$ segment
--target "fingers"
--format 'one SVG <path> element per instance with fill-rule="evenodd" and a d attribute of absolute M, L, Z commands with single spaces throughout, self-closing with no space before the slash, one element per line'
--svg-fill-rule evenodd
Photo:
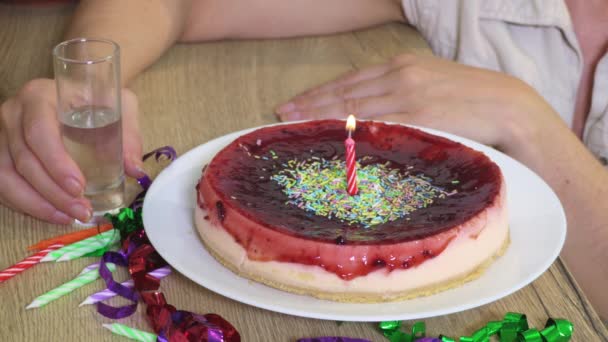
<path fill-rule="evenodd" d="M 122 94 L 122 109 L 123 131 L 123 152 L 125 168 L 125 171 L 127 175 L 137 178 L 144 176 L 142 156 L 142 141 L 139 128 L 138 113 L 138 103 L 136 95 L 131 91 L 127 89 L 123 89 Z"/>
<path fill-rule="evenodd" d="M 396 96 L 390 95 L 383 95 L 383 96 L 359 98 L 346 99 L 342 101 L 325 106 L 316 108 L 312 108 L 296 112 L 292 112 L 281 116 L 281 120 L 321 119 L 344 118 L 349 113 L 354 113 L 359 118 L 370 118 L 379 115 L 395 112 L 399 106 L 400 101 Z"/>
<path fill-rule="evenodd" d="M 57 117 L 53 82 L 49 80 L 39 80 L 40 85 L 26 87 L 22 96 L 23 100 L 22 115 L 12 115 L 16 121 L 21 116 L 23 121 L 11 127 L 23 127 L 18 137 L 21 141 L 25 141 L 27 147 L 41 163 L 43 167 L 55 183 L 72 196 L 76 197 L 83 196 L 85 181 L 84 177 L 77 165 L 68 154 L 63 144 Z M 20 132 L 9 132 L 9 136 L 14 135 Z M 10 138 L 10 143 L 16 140 Z M 41 82 L 48 81 L 46 85 Z"/>
<path fill-rule="evenodd" d="M 72 216 L 84 222 L 88 221 L 92 215 L 92 211 L 87 201 L 81 198 L 75 198 L 62 189 L 51 177 L 41 162 L 37 157 L 28 147 L 23 136 L 23 132 L 19 129 L 7 130 L 9 149 L 13 164 L 15 169 L 23 178 L 38 194 L 47 199 L 55 208 Z M 19 116 L 15 115 L 14 119 L 18 120 Z"/>
<path fill-rule="evenodd" d="M 287 103 L 281 105 L 276 108 L 276 113 L 279 115 L 288 113 L 296 109 L 296 102 L 300 99 L 310 97 L 315 95 L 333 92 L 336 89 L 341 88 L 364 81 L 380 77 L 390 71 L 394 66 L 390 63 L 385 63 L 358 70 L 349 72 L 332 81 L 313 88 L 297 96 Z"/>
<path fill-rule="evenodd" d="M 376 97 L 380 97 L 389 93 L 393 87 L 394 83 L 391 77 L 381 77 L 376 79 L 367 80 L 347 86 L 336 88 L 332 90 L 312 95 L 299 98 L 294 101 L 295 107 L 293 112 L 306 112 L 315 108 L 328 107 L 334 104 L 333 108 L 341 107 L 345 109 L 359 109 L 358 99 Z M 359 116 L 362 114 L 356 111 L 343 112 L 341 116 L 346 114 L 353 113 Z M 288 118 L 292 111 L 279 115 L 283 118 Z"/>
<path fill-rule="evenodd" d="M 339 118 L 351 113 L 361 118 L 385 114 L 397 111 L 401 102 L 398 97 L 393 90 L 398 80 L 394 74 L 385 74 L 383 76 L 327 91 L 299 98 L 294 101 L 294 110 L 289 112 L 282 113 L 278 116 L 285 121 L 289 120 L 312 119 Z"/>
<path fill-rule="evenodd" d="M 9 153 L 7 140 L 4 133 L 0 131 L 0 202 L 11 208 L 18 208 L 19 210 L 39 219 L 58 224 L 70 224 L 73 220 L 64 213 L 58 210 L 47 201 L 24 180 L 16 171 Z"/>
<path fill-rule="evenodd" d="M 19 211 L 11 205 L 5 198 L 6 196 L 1 191 L 0 194 L 0 205 L 4 206 L 11 210 L 15 211 Z M 8 170 L 0 169 L 0 172 L 3 172 L 3 174 L 8 174 Z M 1 186 L 3 181 L 1 178 L 0 180 L 0 184 Z"/>
<path fill-rule="evenodd" d="M 359 70 L 351 71 L 334 80 L 308 90 L 292 99 L 290 102 L 278 106 L 275 111 L 278 116 L 295 111 L 299 100 L 305 98 L 321 94 L 334 92 L 337 88 L 342 88 L 369 80 L 379 78 L 386 75 L 395 70 L 416 62 L 417 58 L 414 54 L 403 54 L 393 58 L 389 61 L 384 63 L 372 66 Z M 370 93 L 365 96 L 372 96 Z"/>
<path fill-rule="evenodd" d="M 17 209 L 45 219 L 59 218 L 65 223 L 64 216 L 67 214 L 82 221 L 88 221 L 92 214 L 89 202 L 81 197 L 84 191 L 84 181 L 81 172 L 64 149 L 52 100 L 54 84 L 51 80 L 37 80 L 28 83 L 21 91 L 18 98 L 7 101 L 2 107 L 2 116 L 4 127 L 2 148 L 5 168 L 9 174 L 2 181 L 12 180 L 6 187 L 0 190 L 4 200 Z M 39 203 L 41 211 L 33 210 L 28 200 L 47 203 L 44 205 Z"/>
<path fill-rule="evenodd" d="M 420 104 L 420 96 L 429 93 L 424 85 L 425 73 L 424 69 L 414 67 L 408 59 L 395 62 L 390 62 L 385 65 L 392 67 L 375 78 L 359 80 L 354 83 L 332 88 L 324 86 L 318 90 L 296 98 L 289 105 L 279 108 L 279 116 L 281 120 L 319 119 L 344 117 L 348 114 L 354 114 L 358 117 L 362 118 L 399 112 L 408 112 Z"/>
<path fill-rule="evenodd" d="M 41 166 L 50 176 L 54 183 L 60 185 L 63 190 L 76 197 L 82 195 L 84 191 L 84 177 L 76 164 L 69 156 L 63 144 L 57 119 L 54 115 L 54 108 L 51 108 L 47 103 L 25 103 L 22 119 L 22 123 L 23 131 L 12 133 L 18 138 L 11 138 L 11 141 L 18 139 L 25 142 L 28 146 L 18 146 L 24 150 L 29 150 L 33 153 L 32 157 L 40 160 Z M 12 149 L 12 153 L 18 153 Z"/>

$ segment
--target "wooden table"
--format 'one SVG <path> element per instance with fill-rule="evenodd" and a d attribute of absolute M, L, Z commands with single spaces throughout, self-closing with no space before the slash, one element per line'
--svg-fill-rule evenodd
<path fill-rule="evenodd" d="M 330 79 L 343 72 L 381 61 L 398 53 L 409 51 L 425 54 L 430 53 L 424 41 L 410 28 L 400 25 L 389 25 L 366 31 L 329 37 L 268 41 L 226 42 L 206 44 L 175 46 L 157 63 L 137 79 L 133 86 L 140 100 L 142 126 L 146 150 L 165 145 L 173 145 L 180 154 L 221 134 L 276 121 L 271 111 L 274 105 L 315 84 Z M 0 338 L 11 341 L 125 341 L 102 328 L 100 324 L 110 321 L 98 314 L 93 306 L 77 307 L 82 299 L 103 286 L 100 280 L 41 309 L 25 310 L 25 306 L 36 296 L 72 278 L 86 265 L 94 261 L 80 259 L 73 262 L 41 265 L 0 286 Z M 562 262 L 558 259 L 549 270 L 529 286 L 497 302 L 464 312 L 425 320 L 430 335 L 445 333 L 451 336 L 469 334 L 490 320 L 500 320 L 507 311 L 527 313 L 531 326 L 541 327 L 548 317 L 563 317 L 573 322 L 575 327 L 574 341 L 608 341 L 608 332 Z M 292 341 L 305 336 L 342 335 L 385 341 L 373 323 L 346 323 L 339 325 L 335 322 L 295 317 L 267 311 L 233 301 L 205 289 L 178 273 L 162 281 L 162 289 L 170 303 L 181 309 L 202 313 L 214 312 L 223 316 L 237 327 L 245 341 Z M 70 6 L 32 9 L 0 6 L 0 100 L 8 98 L 29 78 L 51 75 L 51 48 L 60 38 L 72 10 Z M 0 268 L 4 268 L 26 256 L 26 247 L 42 239 L 69 232 L 75 228 L 50 225 L 0 207 Z M 140 311 L 123 322 L 150 331 L 140 306 Z M 151 172 L 156 173 L 160 168 L 149 165 Z"/>

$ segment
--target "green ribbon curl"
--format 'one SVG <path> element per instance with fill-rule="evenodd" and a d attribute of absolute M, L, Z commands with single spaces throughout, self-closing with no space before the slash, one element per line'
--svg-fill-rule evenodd
<path fill-rule="evenodd" d="M 413 342 L 417 339 L 424 337 L 426 333 L 425 322 L 417 322 L 412 326 L 410 334 L 400 331 L 402 321 L 387 321 L 385 322 L 381 322 L 379 326 L 383 333 L 386 338 L 391 342 Z"/>
<path fill-rule="evenodd" d="M 508 312 L 502 321 L 493 321 L 489 322 L 483 327 L 474 332 L 471 336 L 463 336 L 458 339 L 459 342 L 490 342 L 491 336 L 498 336 L 500 342 L 566 342 L 570 341 L 573 331 L 573 324 L 565 319 L 548 319 L 544 329 L 540 330 L 529 328 L 527 318 L 524 314 Z M 402 321 L 387 321 L 379 323 L 379 326 L 386 338 L 391 342 L 415 342 L 416 340 L 425 336 L 425 327 L 424 322 L 417 322 L 412 327 L 410 334 L 400 331 L 402 325 Z M 438 339 L 444 342 L 456 342 L 457 340 L 441 334 Z"/>
<path fill-rule="evenodd" d="M 143 226 L 143 222 L 141 212 L 141 208 L 134 210 L 130 208 L 122 208 L 117 215 L 106 214 L 105 217 L 111 221 L 114 228 L 120 231 L 121 235 L 121 240 L 125 238 L 131 233 L 137 230 Z"/>

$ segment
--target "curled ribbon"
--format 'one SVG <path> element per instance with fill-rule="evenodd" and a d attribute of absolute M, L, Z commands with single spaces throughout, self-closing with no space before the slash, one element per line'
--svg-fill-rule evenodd
<path fill-rule="evenodd" d="M 138 183 L 142 186 L 142 192 L 138 195 L 129 208 L 125 208 L 115 215 L 107 215 L 114 227 L 120 231 L 123 242 L 121 252 L 107 252 L 103 254 L 99 267 L 99 272 L 109 289 L 133 303 L 120 307 L 114 307 L 101 302 L 97 303 L 97 309 L 99 313 L 107 317 L 116 319 L 130 316 L 135 312 L 140 298 L 147 305 L 146 314 L 149 322 L 158 336 L 157 341 L 164 342 L 198 341 L 219 342 L 240 342 L 240 336 L 237 330 L 227 321 L 220 316 L 215 314 L 200 315 L 186 311 L 182 311 L 167 303 L 163 293 L 159 291 L 160 280 L 148 274 L 152 270 L 166 265 L 166 261 L 158 254 L 146 236 L 141 215 L 143 200 L 152 180 L 146 175 L 138 179 Z M 105 263 L 111 263 L 127 267 L 135 286 L 130 288 L 124 286 L 114 280 Z M 172 162 L 176 157 L 175 150 L 168 145 L 144 155 L 144 161 L 153 155 L 157 161 L 164 158 Z"/>
<path fill-rule="evenodd" d="M 177 154 L 173 147 L 169 146 L 164 146 L 147 153 L 141 158 L 145 161 L 154 155 L 155 160 L 158 162 L 162 160 L 167 160 L 171 162 L 177 158 Z M 140 209 L 143 205 L 143 200 L 148 189 L 151 185 L 152 181 L 149 176 L 144 174 L 143 176 L 137 179 L 137 181 L 143 190 L 137 195 L 129 207 L 134 210 Z"/>
<path fill-rule="evenodd" d="M 500 342 L 566 342 L 570 341 L 573 331 L 573 327 L 572 323 L 564 319 L 549 319 L 546 324 L 544 329 L 540 330 L 529 328 L 526 316 L 524 314 L 508 312 L 502 321 L 493 321 L 489 322 L 483 327 L 474 332 L 471 336 L 463 336 L 457 341 L 464 342 L 489 342 L 491 337 L 495 335 L 498 336 Z M 411 334 L 405 333 L 400 331 L 401 321 L 386 321 L 379 324 L 380 328 L 387 339 L 392 342 L 457 342 L 455 339 L 442 335 L 437 338 L 432 338 L 424 337 L 425 333 L 425 327 L 423 322 L 414 323 Z"/>
<path fill-rule="evenodd" d="M 296 341 L 298 342 L 371 342 L 370 340 L 364 339 L 353 338 L 336 336 L 324 336 L 326 337 L 305 338 L 301 338 Z"/>
<path fill-rule="evenodd" d="M 379 324 L 380 328 L 387 339 L 392 342 L 412 342 L 416 341 L 433 342 L 440 341 L 436 339 L 429 339 L 424 337 L 426 333 L 426 328 L 424 322 L 417 322 L 412 326 L 410 334 L 400 331 L 401 325 L 401 321 L 386 321 Z"/>

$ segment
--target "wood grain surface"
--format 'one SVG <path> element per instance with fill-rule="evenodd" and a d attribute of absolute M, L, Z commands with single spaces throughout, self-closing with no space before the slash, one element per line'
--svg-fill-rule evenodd
<path fill-rule="evenodd" d="M 321 37 L 267 41 L 236 41 L 176 46 L 134 82 L 133 87 L 140 99 L 141 123 L 146 150 L 165 145 L 173 145 L 179 154 L 218 136 L 237 130 L 274 122 L 273 107 L 308 87 L 333 78 L 343 72 L 382 61 L 401 52 L 412 51 L 422 54 L 431 54 L 426 44 L 413 29 L 395 24 L 355 33 Z M 103 287 L 101 280 L 40 309 L 24 310 L 34 297 L 70 279 L 94 259 L 81 259 L 71 262 L 41 265 L 0 285 L 0 337 L 7 341 L 127 341 L 102 328 L 101 324 L 110 321 L 97 313 L 94 306 L 77 307 L 85 297 Z M 548 271 L 530 285 L 497 302 L 464 312 L 425 320 L 430 335 L 446 334 L 452 336 L 469 334 L 490 320 L 500 320 L 507 311 L 527 313 L 531 326 L 542 327 L 548 317 L 562 317 L 574 322 L 575 332 L 573 341 L 608 341 L 608 332 L 562 262 L 558 260 Z M 236 302 L 209 291 L 177 273 L 162 281 L 162 289 L 170 303 L 181 309 L 202 313 L 214 312 L 223 316 L 237 327 L 245 341 L 294 341 L 300 337 L 338 335 L 365 338 L 375 341 L 386 341 L 373 323 L 343 323 L 295 317 L 263 310 Z M 51 47 L 60 41 L 72 10 L 70 6 L 54 6 L 33 8 L 15 7 L 0 4 L 0 101 L 12 95 L 29 78 L 51 76 Z M 42 239 L 75 230 L 70 227 L 50 225 L 0 207 L 0 268 L 4 268 L 26 256 L 26 247 Z M 138 313 L 122 322 L 150 331 L 140 306 Z M 151 164 L 146 166 L 153 175 L 159 172 L 161 167 Z"/>

